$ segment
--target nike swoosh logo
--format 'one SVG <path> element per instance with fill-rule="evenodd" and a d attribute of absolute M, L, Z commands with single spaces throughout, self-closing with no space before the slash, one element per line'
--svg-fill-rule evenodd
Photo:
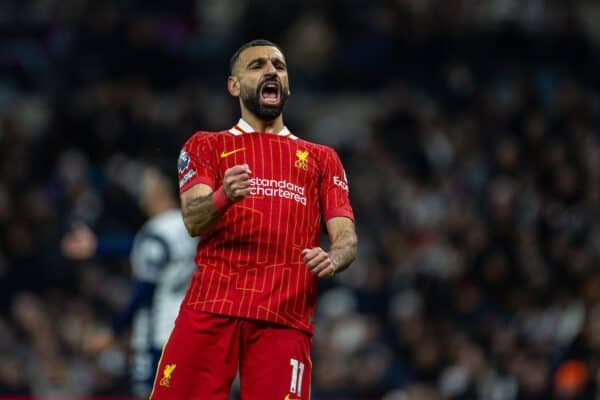
<path fill-rule="evenodd" d="M 231 155 L 241 151 L 245 150 L 245 147 L 237 149 L 227 152 L 223 151 L 220 156 L 221 158 L 225 158 Z"/>

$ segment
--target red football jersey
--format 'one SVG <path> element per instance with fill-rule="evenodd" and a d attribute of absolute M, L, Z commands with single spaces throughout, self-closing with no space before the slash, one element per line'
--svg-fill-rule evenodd
<path fill-rule="evenodd" d="M 257 133 L 241 119 L 233 129 L 221 132 L 197 132 L 185 144 L 178 160 L 179 183 L 181 194 L 199 182 L 208 185 L 215 190 L 221 186 L 224 172 L 233 165 L 248 164 L 251 171 L 252 193 L 226 210 L 212 231 L 203 236 L 198 246 L 196 261 L 198 268 L 194 275 L 183 304 L 188 307 L 212 313 L 269 321 L 303 330 L 311 333 L 316 297 L 316 279 L 304 264 L 301 254 L 302 249 L 318 246 L 322 222 L 334 217 L 354 218 L 348 196 L 348 184 L 344 170 L 337 154 L 333 149 L 297 138 L 285 128 L 279 134 Z"/>

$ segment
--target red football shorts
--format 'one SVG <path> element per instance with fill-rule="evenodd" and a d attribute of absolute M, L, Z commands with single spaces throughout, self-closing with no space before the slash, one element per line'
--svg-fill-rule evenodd
<path fill-rule="evenodd" d="M 239 367 L 242 400 L 310 400 L 311 361 L 310 356 L 311 337 L 307 333 L 291 328 L 267 322 L 211 314 L 192 310 L 182 307 L 170 337 L 165 345 L 155 378 L 151 400 L 228 400 L 231 385 Z"/>

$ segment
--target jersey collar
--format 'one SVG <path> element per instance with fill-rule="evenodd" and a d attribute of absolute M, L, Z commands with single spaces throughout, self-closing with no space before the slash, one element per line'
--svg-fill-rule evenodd
<path fill-rule="evenodd" d="M 228 131 L 235 136 L 246 134 L 254 133 L 255 131 L 250 124 L 246 122 L 243 118 L 240 118 L 237 124 Z M 298 139 L 294 135 L 293 136 L 286 126 L 284 126 L 281 131 L 277 133 L 278 136 L 289 137 L 293 139 Z"/>

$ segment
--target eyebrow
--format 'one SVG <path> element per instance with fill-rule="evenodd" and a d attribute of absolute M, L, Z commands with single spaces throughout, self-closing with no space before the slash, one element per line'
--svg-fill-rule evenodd
<path fill-rule="evenodd" d="M 257 62 L 263 63 L 267 61 L 269 58 L 265 57 L 259 57 L 251 60 L 246 64 L 246 68 L 253 64 Z M 286 66 L 287 66 L 286 62 L 281 58 L 277 56 L 274 56 L 270 58 L 274 64 L 277 62 L 281 63 Z"/>

